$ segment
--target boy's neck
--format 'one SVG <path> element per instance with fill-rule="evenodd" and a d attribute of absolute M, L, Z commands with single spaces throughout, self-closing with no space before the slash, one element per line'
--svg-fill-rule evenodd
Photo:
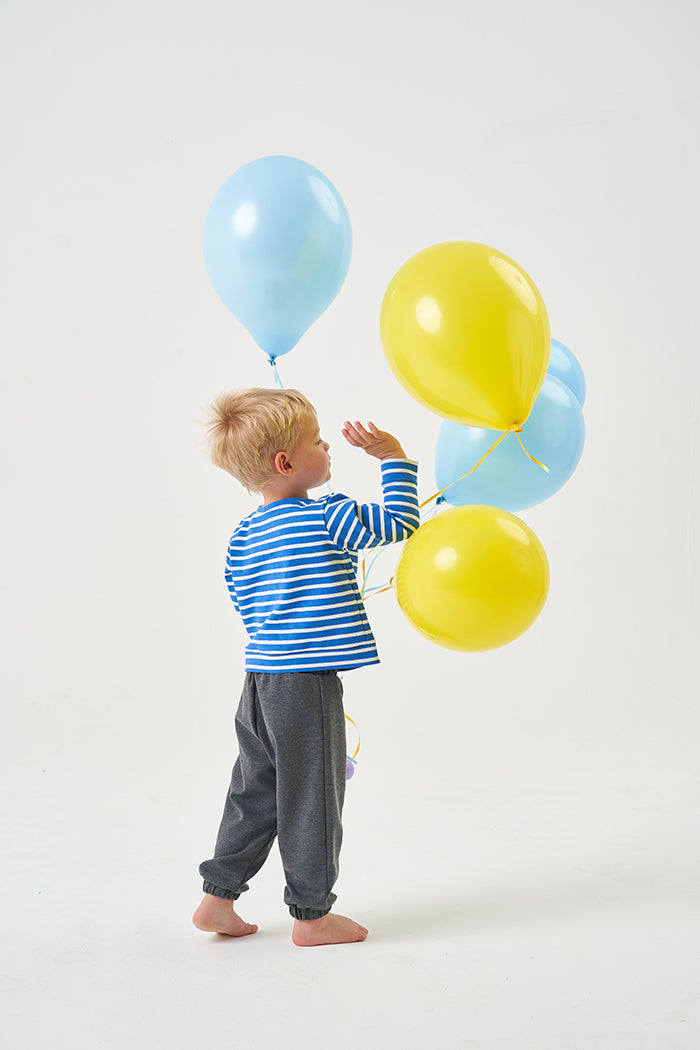
<path fill-rule="evenodd" d="M 291 484 L 282 480 L 281 484 L 273 482 L 263 487 L 261 491 L 261 495 L 264 499 L 262 505 L 267 505 L 281 500 L 297 498 L 308 499 L 308 490 L 304 489 L 299 486 Z"/>

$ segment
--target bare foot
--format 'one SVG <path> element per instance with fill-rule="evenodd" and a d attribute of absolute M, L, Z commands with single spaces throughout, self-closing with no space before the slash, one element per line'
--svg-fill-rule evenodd
<path fill-rule="evenodd" d="M 349 918 L 331 913 L 315 920 L 295 920 L 292 936 L 293 943 L 298 946 L 311 946 L 364 941 L 369 931 Z"/>
<path fill-rule="evenodd" d="M 246 923 L 234 910 L 232 901 L 209 894 L 205 894 L 204 899 L 194 914 L 192 921 L 196 927 L 202 931 L 216 933 L 233 937 L 239 937 L 255 933 L 258 929 L 257 925 Z"/>

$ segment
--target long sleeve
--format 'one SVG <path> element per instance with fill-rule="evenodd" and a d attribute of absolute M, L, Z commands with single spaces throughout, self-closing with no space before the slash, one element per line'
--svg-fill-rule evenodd
<path fill-rule="evenodd" d="M 359 504 L 339 493 L 327 500 L 325 511 L 325 520 L 331 540 L 341 549 L 352 551 L 398 542 L 406 539 L 416 531 L 420 524 L 417 488 L 417 463 L 402 458 L 381 461 L 382 504 Z"/>
<path fill-rule="evenodd" d="M 231 559 L 229 554 L 227 554 L 226 563 L 226 567 L 224 575 L 229 595 L 237 612 L 241 613 L 236 593 L 235 584 L 231 564 Z"/>

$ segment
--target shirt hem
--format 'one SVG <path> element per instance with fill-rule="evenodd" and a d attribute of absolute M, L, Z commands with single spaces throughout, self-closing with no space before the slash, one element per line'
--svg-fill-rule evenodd
<path fill-rule="evenodd" d="M 380 663 L 380 659 L 377 655 L 376 657 L 360 662 L 340 662 L 331 666 L 327 665 L 321 666 L 305 666 L 301 667 L 297 665 L 279 666 L 272 668 L 268 666 L 263 666 L 246 663 L 244 668 L 246 672 L 251 672 L 275 674 L 282 673 L 316 673 L 326 671 L 347 671 L 373 665 Z"/>

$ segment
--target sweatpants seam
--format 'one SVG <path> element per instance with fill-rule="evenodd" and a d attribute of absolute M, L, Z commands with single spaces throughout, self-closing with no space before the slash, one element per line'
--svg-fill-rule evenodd
<path fill-rule="evenodd" d="M 323 756 L 324 778 L 324 819 L 325 853 L 326 891 L 328 897 L 331 891 L 329 864 L 329 833 L 328 829 L 329 819 L 328 774 L 327 731 L 325 706 L 323 702 L 324 698 L 324 690 L 323 679 L 319 676 L 319 685 L 321 701 L 321 720 L 323 735 Z"/>
<path fill-rule="evenodd" d="M 251 859 L 242 884 L 246 884 L 251 877 L 251 872 L 255 874 L 260 870 L 256 865 L 258 860 L 262 855 L 266 859 L 270 852 L 277 836 L 278 809 L 277 802 L 277 776 L 276 761 L 271 760 L 266 747 L 260 737 L 258 726 L 259 720 L 265 725 L 267 738 L 269 737 L 261 704 L 257 675 L 253 675 L 252 688 L 253 695 L 250 706 L 251 714 L 251 721 L 253 725 L 252 736 L 262 748 L 275 772 L 275 830 L 261 848 L 255 857 Z"/>

